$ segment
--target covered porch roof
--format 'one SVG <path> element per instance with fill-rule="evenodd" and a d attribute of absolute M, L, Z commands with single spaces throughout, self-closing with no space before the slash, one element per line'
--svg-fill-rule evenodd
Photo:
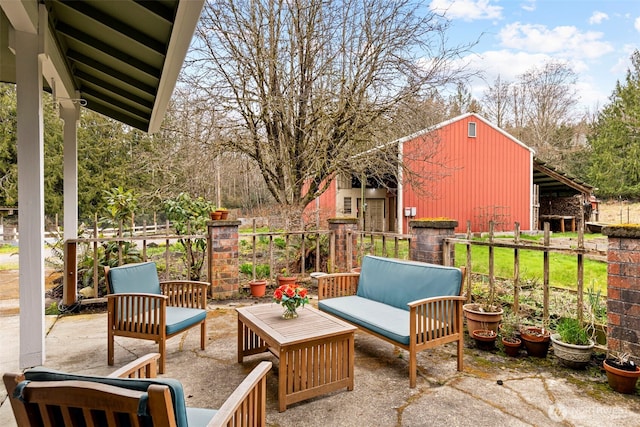
<path fill-rule="evenodd" d="M 15 83 L 17 88 L 17 133 L 19 238 L 20 250 L 20 355 L 19 366 L 24 368 L 43 364 L 45 359 L 44 335 L 44 141 L 42 103 L 42 90 L 50 91 L 60 107 L 60 115 L 64 122 L 64 240 L 77 238 L 77 126 L 81 105 L 143 131 L 153 132 L 159 129 L 200 16 L 205 0 L 73 0 L 0 0 L 0 81 Z M 75 280 L 74 276 L 64 280 Z"/>
<path fill-rule="evenodd" d="M 2 0 L 0 19 L 0 81 L 16 83 L 15 51 L 11 46 L 11 30 L 37 32 L 40 16 L 49 22 L 41 28 L 46 32 L 42 36 L 44 61 L 42 87 L 55 95 L 61 103 L 75 101 L 92 110 L 144 131 L 153 132 L 159 129 L 202 9 L 203 0 L 167 0 L 69 1 L 51 0 L 31 1 Z"/>

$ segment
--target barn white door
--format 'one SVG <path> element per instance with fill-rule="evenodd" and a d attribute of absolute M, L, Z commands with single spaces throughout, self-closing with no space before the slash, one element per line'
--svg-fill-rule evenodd
<path fill-rule="evenodd" d="M 366 231 L 380 232 L 384 231 L 384 199 L 366 199 L 367 207 L 365 214 L 365 225 Z"/>

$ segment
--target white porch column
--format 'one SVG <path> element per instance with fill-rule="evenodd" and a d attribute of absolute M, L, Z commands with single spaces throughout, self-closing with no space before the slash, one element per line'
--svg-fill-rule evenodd
<path fill-rule="evenodd" d="M 44 186 L 44 159 L 42 93 L 42 64 L 39 54 L 40 43 L 38 34 L 15 31 L 17 110 L 18 199 L 19 217 L 19 237 L 20 265 L 19 272 L 20 294 L 20 348 L 19 367 L 25 368 L 43 364 L 45 359 L 44 332 Z"/>
<path fill-rule="evenodd" d="M 63 152 L 64 164 L 64 223 L 64 240 L 73 239 L 77 238 L 78 220 L 78 171 L 77 148 L 77 126 L 79 119 L 80 106 L 75 103 L 70 106 L 61 106 L 60 116 L 64 122 L 63 138 L 64 144 Z"/>

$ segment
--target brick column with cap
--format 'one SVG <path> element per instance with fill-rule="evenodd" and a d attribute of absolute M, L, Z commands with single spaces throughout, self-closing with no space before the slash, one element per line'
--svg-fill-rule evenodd
<path fill-rule="evenodd" d="M 444 265 L 444 259 L 443 252 L 444 248 L 443 241 L 446 238 L 455 237 L 455 232 L 458 222 L 454 220 L 440 220 L 427 219 L 423 220 L 409 220 L 410 234 L 412 234 L 411 247 L 410 251 L 412 260 L 426 262 L 434 264 Z M 452 264 L 454 260 L 454 249 L 452 248 L 449 255 Z"/>
<path fill-rule="evenodd" d="M 607 284 L 607 346 L 609 351 L 629 353 L 637 364 L 640 360 L 640 224 L 627 224 L 603 227 L 602 233 L 608 237 L 607 266 L 608 275 Z"/>
<path fill-rule="evenodd" d="M 357 252 L 356 247 L 357 241 L 357 237 L 355 233 L 349 233 L 352 231 L 356 231 L 358 222 L 357 218 L 331 218 L 327 220 L 328 222 L 329 230 L 332 231 L 335 237 L 334 260 L 333 272 L 346 272 L 356 266 L 357 258 Z M 348 260 L 349 244 L 351 247 L 351 261 Z"/>
<path fill-rule="evenodd" d="M 239 289 L 239 226 L 242 222 L 235 220 L 217 220 L 208 222 L 208 278 L 211 285 L 210 291 L 213 298 L 223 298 L 231 296 L 237 293 Z"/>

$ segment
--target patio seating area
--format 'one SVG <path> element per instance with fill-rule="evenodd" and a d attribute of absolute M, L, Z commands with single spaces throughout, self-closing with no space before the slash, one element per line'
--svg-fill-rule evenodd
<path fill-rule="evenodd" d="M 167 342 L 166 373 L 160 377 L 177 379 L 183 384 L 187 407 L 218 408 L 255 366 L 264 360 L 273 362 L 273 369 L 267 376 L 267 425 L 290 426 L 344 426 L 367 425 L 390 426 L 455 425 L 493 426 L 498 425 L 528 426 L 575 425 L 605 425 L 636 426 L 640 410 L 640 395 L 619 395 L 608 388 L 604 375 L 595 378 L 588 372 L 575 372 L 558 366 L 553 355 L 542 361 L 526 358 L 511 359 L 496 352 L 479 351 L 466 344 L 464 352 L 465 368 L 463 372 L 456 371 L 456 345 L 450 344 L 417 354 L 418 376 L 417 387 L 412 389 L 407 386 L 408 353 L 396 349 L 390 344 L 360 332 L 355 333 L 355 367 L 353 391 L 339 390 L 289 405 L 284 413 L 278 410 L 278 359 L 269 353 L 246 356 L 242 364 L 237 361 L 237 307 L 252 304 L 251 300 L 230 303 L 210 303 L 208 307 L 207 330 L 208 341 L 205 350 L 200 350 L 200 335 L 197 327 Z M 107 312 L 46 317 L 46 367 L 80 374 L 107 375 L 115 369 L 106 364 L 107 340 Z M 2 372 L 18 372 L 19 316 L 2 316 L 0 366 Z M 123 366 L 140 356 L 158 350 L 154 342 L 116 337 L 115 368 Z M 5 391 L 1 389 L 0 426 L 16 426 Z"/>

